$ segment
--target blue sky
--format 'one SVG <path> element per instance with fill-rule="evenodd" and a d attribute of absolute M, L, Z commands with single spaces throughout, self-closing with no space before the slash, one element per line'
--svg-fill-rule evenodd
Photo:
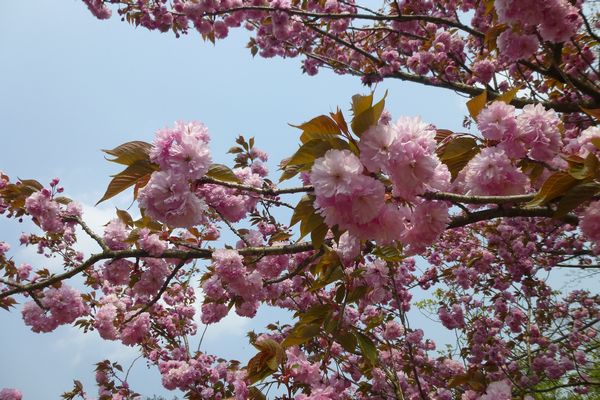
<path fill-rule="evenodd" d="M 151 141 L 155 130 L 179 120 L 198 120 L 205 123 L 211 132 L 213 157 L 218 162 L 227 162 L 231 159 L 225 153 L 239 134 L 256 137 L 256 145 L 270 153 L 270 170 L 275 171 L 279 160 L 291 154 L 297 145 L 298 131 L 287 124 L 300 123 L 339 107 L 347 113 L 351 95 L 370 91 L 355 78 L 324 71 L 316 77 L 301 75 L 299 59 L 253 59 L 246 48 L 247 34 L 243 31 L 232 32 L 231 37 L 212 46 L 194 33 L 178 39 L 171 35 L 137 29 L 115 18 L 108 21 L 97 21 L 80 1 L 31 0 L 2 2 L 0 12 L 0 145 L 3 151 L 0 168 L 13 178 L 34 178 L 45 184 L 55 176 L 60 177 L 68 195 L 84 203 L 86 217 L 96 228 L 108 220 L 115 206 L 128 207 L 131 194 L 127 193 L 97 208 L 91 207 L 101 196 L 111 175 L 119 167 L 105 161 L 100 150 L 131 140 Z M 94 395 L 93 364 L 107 357 L 127 363 L 136 357 L 135 351 L 116 343 L 102 342 L 96 334 L 82 335 L 75 328 L 61 327 L 51 334 L 35 335 L 23 325 L 19 313 L 0 312 L 0 387 L 19 387 L 28 399 L 50 399 L 69 389 L 73 378 L 80 379 Z M 389 90 L 387 105 L 393 116 L 416 115 L 443 128 L 459 129 L 465 112 L 464 100 L 453 93 L 389 80 L 377 88 L 377 97 Z M 263 309 L 256 321 L 229 316 L 223 325 L 209 328 L 203 348 L 226 357 L 247 358 L 251 351 L 245 337 L 245 331 L 263 326 L 270 320 L 284 316 Z M 59 268 L 53 261 L 41 258 L 28 249 L 18 249 L 15 240 L 21 232 L 30 228 L 4 219 L 0 221 L 0 238 L 14 244 L 12 253 L 17 261 Z M 160 387 L 160 377 L 155 370 L 148 371 L 140 360 L 131 373 L 131 385 L 145 395 L 160 394 L 173 395 Z M 83 242 L 83 248 L 92 252 L 91 243 Z"/>

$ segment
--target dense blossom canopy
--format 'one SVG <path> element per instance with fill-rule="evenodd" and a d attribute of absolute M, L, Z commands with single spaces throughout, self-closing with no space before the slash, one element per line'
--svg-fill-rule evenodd
<path fill-rule="evenodd" d="M 600 100 L 598 16 L 592 2 L 560 0 L 420 0 L 384 1 L 381 8 L 339 0 L 192 0 L 154 1 L 83 0 L 93 14 L 103 20 L 115 12 L 132 24 L 180 35 L 196 30 L 210 42 L 226 37 L 230 29 L 242 26 L 252 32 L 249 47 L 254 56 L 303 57 L 303 71 L 314 75 L 321 67 L 361 77 L 366 85 L 391 77 L 457 91 L 470 97 L 464 132 L 453 132 L 427 123 L 416 116 L 396 116 L 371 94 L 352 97 L 350 118 L 339 110 L 301 123 L 300 147 L 282 163 L 280 183 L 298 177 L 298 186 L 277 185 L 266 167 L 267 155 L 241 136 L 228 152 L 235 156 L 233 168 L 211 162 L 208 128 L 198 122 L 180 122 L 157 131 L 153 142 L 132 141 L 105 152 L 126 168 L 112 179 L 101 202 L 131 187 L 140 212 L 119 211 L 101 233 L 90 230 L 79 205 L 65 196 L 57 178 L 45 186 L 34 180 L 14 180 L 0 172 L 0 213 L 9 218 L 30 218 L 40 230 L 22 235 L 19 243 L 63 260 L 64 272 L 57 274 L 13 259 L 8 243 L 0 241 L 0 306 L 8 310 L 18 304 L 25 324 L 35 332 L 50 332 L 67 323 L 138 349 L 159 370 L 165 389 L 181 389 L 189 399 L 263 399 L 272 387 L 275 398 L 301 400 L 386 399 L 486 400 L 558 398 L 596 393 L 600 384 L 599 358 L 600 295 L 581 290 L 557 292 L 545 277 L 559 268 L 598 268 L 600 245 Z M 252 319 L 262 305 L 288 310 L 291 323 L 273 323 L 248 337 L 258 353 L 245 364 L 190 348 L 188 338 L 199 334 L 199 324 L 215 324 L 231 313 Z M 120 375 L 121 367 L 107 360 L 97 363 L 96 376 L 100 399 L 140 398 Z M 457 338 L 446 350 L 428 338 L 428 332 L 410 323 L 408 312 L 416 307 L 428 313 Z M 89 235 L 99 247 L 95 254 L 77 252 L 77 234 Z M 21 399 L 18 389 L 1 389 L 0 400 Z M 89 398 L 79 383 L 64 398 Z M 237 242 L 224 245 L 219 241 L 223 231 L 234 233 Z M 291 209 L 291 222 L 276 216 L 275 209 Z M 428 294 L 428 300 L 417 303 L 412 299 L 417 289 Z"/>

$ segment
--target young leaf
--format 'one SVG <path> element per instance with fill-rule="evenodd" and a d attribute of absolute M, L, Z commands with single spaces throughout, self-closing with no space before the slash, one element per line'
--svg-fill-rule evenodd
<path fill-rule="evenodd" d="M 578 183 L 578 180 L 566 172 L 559 171 L 551 175 L 543 184 L 539 191 L 535 196 L 533 200 L 526 205 L 531 206 L 537 206 L 546 204 L 555 199 L 565 194 L 570 189 Z"/>
<path fill-rule="evenodd" d="M 104 152 L 115 157 L 114 159 L 108 159 L 109 161 L 129 166 L 140 160 L 149 160 L 149 155 L 152 145 L 142 141 L 132 141 L 123 144 L 111 150 L 101 150 Z"/>
<path fill-rule="evenodd" d="M 359 115 L 366 110 L 372 106 L 373 96 L 373 92 L 369 95 L 365 96 L 357 94 L 352 97 L 352 112 L 355 117 Z"/>
<path fill-rule="evenodd" d="M 113 177 L 104 195 L 96 204 L 96 205 L 104 201 L 113 197 L 128 188 L 134 185 L 140 180 L 148 176 L 157 169 L 155 165 L 145 160 L 138 160 L 121 172 Z"/>
<path fill-rule="evenodd" d="M 482 93 L 474 97 L 467 102 L 467 107 L 469 111 L 471 117 L 475 120 L 480 112 L 485 106 L 487 102 L 487 92 L 484 90 Z"/>
<path fill-rule="evenodd" d="M 356 135 L 360 137 L 364 132 L 372 126 L 377 124 L 382 113 L 385 107 L 385 97 L 373 106 L 368 108 L 360 113 L 355 115 L 351 122 L 351 126 L 353 131 Z"/>
<path fill-rule="evenodd" d="M 496 100 L 504 102 L 509 105 L 513 99 L 514 99 L 518 92 L 521 88 L 521 86 L 517 86 L 509 90 L 496 98 Z"/>
<path fill-rule="evenodd" d="M 315 212 L 314 207 L 313 209 L 314 196 L 306 195 L 305 194 L 299 202 L 294 210 L 290 223 L 290 227 L 303 220 L 307 218 Z"/>
<path fill-rule="evenodd" d="M 212 178 L 227 182 L 238 183 L 242 183 L 239 179 L 230 168 L 224 165 L 220 164 L 212 164 L 206 174 L 206 176 Z"/>
<path fill-rule="evenodd" d="M 568 213 L 600 193 L 600 184 L 593 182 L 589 182 L 574 186 L 569 190 L 566 193 L 560 200 L 556 211 L 554 215 L 557 219 L 563 217 Z"/>

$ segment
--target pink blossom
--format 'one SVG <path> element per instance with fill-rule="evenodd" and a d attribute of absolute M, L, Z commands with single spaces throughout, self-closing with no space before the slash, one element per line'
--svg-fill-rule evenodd
<path fill-rule="evenodd" d="M 228 313 L 228 308 L 225 304 L 215 303 L 207 303 L 202 305 L 201 321 L 205 324 L 210 324 L 218 322 L 225 317 Z"/>
<path fill-rule="evenodd" d="M 353 236 L 349 232 L 345 232 L 340 236 L 336 251 L 346 266 L 359 255 L 360 251 L 360 240 Z"/>
<path fill-rule="evenodd" d="M 129 235 L 126 225 L 119 219 L 113 219 L 105 226 L 104 231 L 103 239 L 108 247 L 112 250 L 122 250 L 130 247 L 130 244 L 125 242 Z"/>
<path fill-rule="evenodd" d="M 95 17 L 102 20 L 110 18 L 113 12 L 105 5 L 104 1 L 100 0 L 83 0 L 88 7 L 88 8 Z"/>
<path fill-rule="evenodd" d="M 359 160 L 354 154 L 347 150 L 328 150 L 323 157 L 316 160 L 311 170 L 310 179 L 315 188 L 315 192 L 317 196 L 331 197 L 337 194 L 349 194 L 353 192 L 353 187 L 355 183 L 355 178 L 362 173 L 363 167 Z"/>
<path fill-rule="evenodd" d="M 494 75 L 495 71 L 495 64 L 493 61 L 485 59 L 486 60 L 481 60 L 474 63 L 472 67 L 472 71 L 478 82 L 486 84 L 491 80 Z"/>
<path fill-rule="evenodd" d="M 139 344 L 142 340 L 148 333 L 150 328 L 150 315 L 148 312 L 144 312 L 137 316 L 131 321 L 127 323 L 122 327 L 121 334 L 121 340 L 123 344 L 128 345 L 132 345 Z M 131 317 L 135 312 L 131 312 L 124 315 L 126 320 Z"/>
<path fill-rule="evenodd" d="M 245 268 L 243 264 L 243 258 L 236 250 L 222 249 L 218 249 L 213 252 L 212 257 L 213 263 L 215 267 L 215 271 L 224 281 L 229 282 L 237 280 L 245 274 Z"/>
<path fill-rule="evenodd" d="M 529 185 L 527 176 L 514 166 L 504 151 L 494 147 L 490 147 L 484 149 L 471 160 L 466 167 L 465 178 L 465 185 L 469 192 L 476 195 L 509 195 L 525 193 Z"/>
<path fill-rule="evenodd" d="M 416 205 L 412 214 L 409 218 L 411 228 L 406 232 L 402 238 L 402 242 L 411 246 L 411 252 L 417 252 L 434 243 L 437 238 L 442 234 L 450 220 L 448 208 L 445 202 L 431 201 L 426 201 Z"/>
<path fill-rule="evenodd" d="M 572 36 L 576 34 L 583 22 L 578 12 L 577 8 L 565 0 L 547 0 L 545 3 L 544 17 L 540 25 L 539 32 L 543 39 L 552 42 L 561 42 L 568 41 Z"/>
<path fill-rule="evenodd" d="M 527 144 L 530 148 L 529 155 L 534 160 L 549 162 L 554 158 L 560 149 L 561 141 L 559 127 L 560 121 L 554 110 L 547 110 L 540 104 L 534 105 L 527 105 L 523 108 L 523 112 L 517 117 L 518 128 Z"/>
<path fill-rule="evenodd" d="M 0 256 L 4 256 L 8 251 L 11 247 L 8 243 L 1 241 L 0 242 Z"/>
<path fill-rule="evenodd" d="M 386 166 L 390 158 L 389 149 L 392 144 L 397 138 L 397 131 L 387 124 L 379 124 L 369 128 L 366 132 L 364 132 L 359 143 L 360 155 L 360 160 L 370 172 L 378 172 Z"/>
<path fill-rule="evenodd" d="M 512 62 L 531 57 L 537 50 L 539 45 L 539 41 L 535 35 L 518 34 L 511 29 L 507 29 L 498 36 L 497 42 L 500 53 L 508 62 Z"/>
<path fill-rule="evenodd" d="M 402 326 L 398 323 L 394 321 L 390 321 L 385 324 L 383 334 L 384 339 L 389 340 L 393 340 L 399 338 L 404 332 L 404 330 Z"/>
<path fill-rule="evenodd" d="M 495 101 L 481 111 L 477 117 L 477 121 L 478 127 L 484 138 L 489 140 L 500 141 L 516 136 L 517 132 L 517 124 L 514 113 L 515 113 L 515 107 L 500 101 Z"/>
<path fill-rule="evenodd" d="M 33 301 L 29 301 L 24 304 L 22 311 L 22 315 L 25 325 L 30 326 L 33 332 L 39 333 L 42 332 L 50 332 L 57 328 L 59 324 L 56 320 L 49 315 L 43 310 Z"/>
<path fill-rule="evenodd" d="M 581 133 L 577 138 L 577 145 L 579 146 L 578 155 L 585 158 L 591 153 L 598 153 L 598 148 L 593 144 L 592 140 L 595 139 L 597 140 L 600 139 L 600 127 L 596 126 L 592 126 L 582 131 Z"/>
<path fill-rule="evenodd" d="M 140 205 L 145 211 L 147 215 L 174 227 L 189 227 L 197 225 L 204 221 L 204 213 L 207 209 L 206 203 L 191 192 L 188 183 L 171 172 L 165 172 L 162 171 L 153 173 L 149 182 L 139 193 L 138 201 Z"/>
<path fill-rule="evenodd" d="M 503 380 L 490 383 L 486 389 L 486 392 L 483 396 L 479 397 L 479 400 L 512 400 L 512 385 L 508 379 Z"/>
<path fill-rule="evenodd" d="M 49 191 L 44 189 L 30 195 L 25 202 L 25 208 L 29 214 L 37 220 L 44 231 L 49 232 L 60 232 L 65 228 L 60 216 L 60 208 L 58 203 L 51 199 L 51 195 Z"/>
<path fill-rule="evenodd" d="M 134 264 L 130 261 L 123 259 L 118 259 L 105 263 L 102 270 L 102 274 L 103 278 L 109 282 L 114 285 L 126 285 L 129 281 L 130 275 L 133 269 Z"/>
<path fill-rule="evenodd" d="M 65 284 L 64 284 L 59 288 L 50 288 L 45 291 L 42 303 L 51 313 L 53 318 L 60 324 L 68 324 L 72 322 L 77 318 L 82 316 L 88 312 L 88 307 L 83 303 L 80 292 Z"/>
<path fill-rule="evenodd" d="M 96 313 L 95 317 L 94 326 L 97 330 L 100 336 L 104 339 L 110 340 L 114 340 L 118 339 L 119 335 L 114 323 L 117 317 L 117 307 L 113 304 L 108 303 L 100 307 Z"/>
<path fill-rule="evenodd" d="M 136 294 L 140 296 L 151 296 L 157 293 L 163 284 L 167 276 L 170 272 L 166 262 L 162 259 L 156 259 L 148 258 L 144 260 L 147 268 L 141 275 L 139 281 L 134 285 L 133 289 Z"/>
<path fill-rule="evenodd" d="M 583 234 L 590 240 L 597 244 L 600 243 L 600 201 L 594 201 L 586 208 L 582 215 L 581 220 L 579 225 Z"/>
<path fill-rule="evenodd" d="M 149 254 L 153 256 L 158 256 L 162 255 L 167 248 L 167 243 L 161 239 L 157 234 L 151 234 L 149 229 L 144 228 L 139 231 L 139 236 L 138 243 L 141 249 L 146 251 Z"/>
<path fill-rule="evenodd" d="M 17 389 L 11 388 L 3 388 L 0 392 L 0 400 L 21 400 L 22 396 L 21 392 Z"/>
<path fill-rule="evenodd" d="M 154 146 L 150 154 L 151 160 L 159 164 L 163 171 L 169 171 L 186 179 L 198 179 L 206 173 L 212 161 L 208 146 L 209 137 L 207 129 L 204 125 L 198 122 L 184 123 L 178 121 L 173 129 L 163 129 L 158 131 L 154 142 Z"/>

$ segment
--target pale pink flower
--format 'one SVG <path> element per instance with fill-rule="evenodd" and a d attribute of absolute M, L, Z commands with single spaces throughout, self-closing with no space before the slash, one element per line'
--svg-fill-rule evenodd
<path fill-rule="evenodd" d="M 337 194 L 349 194 L 353 192 L 353 188 L 356 176 L 362 174 L 363 167 L 360 161 L 354 154 L 347 150 L 328 150 L 323 157 L 316 160 L 311 170 L 310 179 L 315 188 L 315 192 L 317 196 L 331 197 Z"/>
<path fill-rule="evenodd" d="M 22 396 L 21 392 L 17 389 L 11 388 L 3 388 L 0 392 L 0 400 L 21 400 Z"/>
<path fill-rule="evenodd" d="M 207 209 L 206 203 L 189 190 L 189 183 L 170 172 L 159 171 L 153 173 L 149 182 L 139 193 L 138 201 L 140 205 L 145 211 L 148 216 L 174 227 L 189 227 L 197 225 L 204 221 L 204 213 Z"/>
<path fill-rule="evenodd" d="M 413 253 L 423 250 L 428 246 L 434 243 L 444 231 L 450 220 L 448 208 L 447 204 L 443 202 L 433 201 L 425 201 L 416 205 L 410 218 L 409 216 L 411 228 L 403 235 L 402 242 L 410 245 L 410 249 Z"/>
<path fill-rule="evenodd" d="M 587 238 L 595 243 L 600 243 L 600 201 L 594 201 L 584 210 L 579 226 L 582 232 Z"/>
<path fill-rule="evenodd" d="M 509 195 L 525 193 L 529 185 L 529 181 L 526 175 L 521 172 L 516 166 L 514 166 L 504 151 L 494 147 L 490 147 L 484 149 L 471 160 L 466 167 L 465 176 L 465 186 L 471 194 L 478 195 Z"/>
<path fill-rule="evenodd" d="M 501 141 L 516 135 L 517 131 L 517 124 L 514 113 L 515 113 L 515 107 L 500 101 L 495 101 L 481 111 L 477 117 L 477 121 L 478 127 L 485 139 L 497 141 Z"/>
<path fill-rule="evenodd" d="M 519 34 L 515 32 L 511 29 L 507 29 L 498 36 L 497 42 L 500 54 L 509 62 L 512 62 L 531 57 L 537 50 L 539 45 L 539 40 L 535 35 Z"/>
<path fill-rule="evenodd" d="M 124 285 L 129 282 L 130 274 L 133 269 L 134 265 L 132 262 L 124 259 L 119 259 L 111 261 L 105 263 L 102 270 L 102 276 L 110 283 L 114 285 Z"/>
<path fill-rule="evenodd" d="M 134 285 L 133 290 L 138 296 L 151 296 L 157 293 L 163 284 L 170 271 L 166 262 L 162 259 L 156 259 L 148 258 L 144 260 L 147 268 L 141 275 L 139 281 Z"/>
<path fill-rule="evenodd" d="M 547 110 L 540 104 L 534 105 L 527 105 L 523 108 L 523 112 L 517 117 L 517 123 L 520 133 L 530 150 L 528 155 L 535 160 L 549 162 L 554 158 L 560 149 L 561 141 L 559 127 L 560 121 L 554 110 Z"/>
<path fill-rule="evenodd" d="M 228 313 L 228 308 L 225 304 L 215 303 L 207 303 L 202 305 L 201 310 L 201 319 L 202 323 L 206 324 L 210 324 L 218 322 L 225 317 Z"/>
<path fill-rule="evenodd" d="M 97 330 L 100 336 L 104 339 L 110 340 L 114 340 L 118 339 L 119 335 L 114 323 L 116 320 L 118 311 L 117 307 L 113 304 L 109 303 L 101 306 L 97 311 L 95 317 L 94 326 Z"/>
<path fill-rule="evenodd" d="M 150 328 L 150 315 L 148 312 L 144 312 L 123 326 L 121 332 L 121 340 L 123 344 L 128 345 L 132 345 L 139 344 L 142 340 L 148 333 Z M 124 315 L 126 320 L 132 316 L 133 316 L 135 312 L 131 312 Z"/>
<path fill-rule="evenodd" d="M 119 219 L 113 219 L 105 226 L 104 231 L 103 239 L 108 247 L 112 250 L 121 250 L 129 248 L 131 245 L 125 242 L 129 235 L 126 225 Z"/>
<path fill-rule="evenodd" d="M 187 179 L 197 180 L 206 173 L 212 161 L 208 146 L 208 142 L 209 138 L 207 129 L 204 125 L 198 122 L 193 122 L 186 124 L 178 121 L 173 129 L 163 129 L 158 131 L 154 142 L 154 146 L 150 153 L 150 159 L 159 164 L 162 170 L 170 171 Z"/>
<path fill-rule="evenodd" d="M 479 398 L 479 400 L 512 400 L 512 385 L 508 379 L 503 380 L 490 383 L 486 389 L 486 393 Z"/>
<path fill-rule="evenodd" d="M 379 172 L 380 170 L 385 168 L 390 157 L 389 148 L 396 139 L 397 135 L 397 131 L 391 126 L 387 124 L 379 124 L 369 128 L 366 132 L 364 132 L 359 143 L 360 155 L 360 160 L 370 172 Z"/>
<path fill-rule="evenodd" d="M 600 140 L 600 127 L 596 126 L 591 126 L 584 130 L 577 138 L 577 145 L 579 146 L 578 155 L 585 158 L 591 153 L 598 153 L 598 148 L 592 143 L 592 139 Z"/>

